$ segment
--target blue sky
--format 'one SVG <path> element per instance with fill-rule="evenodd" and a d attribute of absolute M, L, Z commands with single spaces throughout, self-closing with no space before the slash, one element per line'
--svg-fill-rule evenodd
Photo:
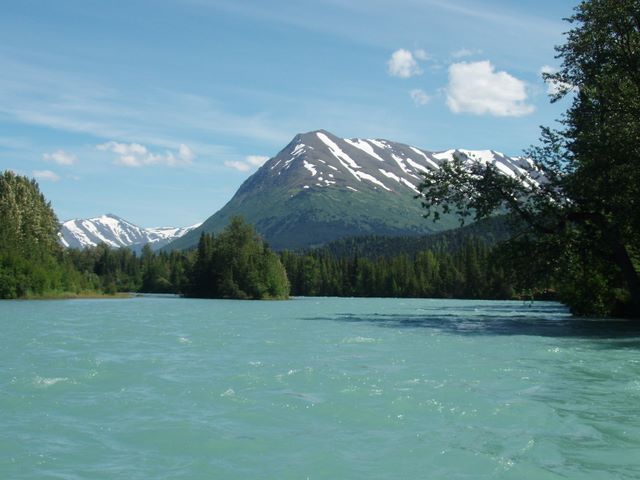
<path fill-rule="evenodd" d="M 514 2 L 503 0 L 134 0 L 106 2 L 95 0 L 8 0 L 0 8 L 0 168 L 35 177 L 61 220 L 113 213 L 142 226 L 187 225 L 201 221 L 222 207 L 259 164 L 285 146 L 296 133 L 323 128 L 341 137 L 385 138 L 436 151 L 450 148 L 495 149 L 515 156 L 537 141 L 540 125 L 552 125 L 568 104 L 548 104 L 548 88 L 540 78 L 541 69 L 557 67 L 553 46 L 562 43 L 568 24 L 561 19 L 570 15 L 577 1 L 547 0 Z"/>

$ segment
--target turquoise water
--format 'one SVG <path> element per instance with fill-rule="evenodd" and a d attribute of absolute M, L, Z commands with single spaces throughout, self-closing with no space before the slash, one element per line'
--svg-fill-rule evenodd
<path fill-rule="evenodd" d="M 285 302 L 252 302 L 158 298 L 140 298 L 125 300 L 27 301 L 0 303 L 0 479 L 432 479 L 640 479 L 640 328 L 626 323 L 571 320 L 559 304 L 541 303 L 376 299 L 301 298 Z"/>

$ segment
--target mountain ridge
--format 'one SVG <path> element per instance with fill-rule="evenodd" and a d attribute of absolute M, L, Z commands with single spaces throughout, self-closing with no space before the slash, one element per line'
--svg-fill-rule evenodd
<path fill-rule="evenodd" d="M 100 216 L 84 219 L 73 219 L 65 221 L 60 225 L 59 236 L 60 243 L 67 248 L 85 248 L 95 246 L 102 243 L 114 248 L 126 247 L 139 251 L 148 243 L 153 250 L 157 250 L 197 227 L 201 224 L 185 227 L 155 227 L 145 228 L 134 224 L 112 213 L 108 213 Z"/>
<path fill-rule="evenodd" d="M 275 249 L 293 249 L 317 246 L 346 236 L 369 235 L 422 235 L 457 227 L 457 221 L 451 216 L 445 216 L 436 224 L 425 220 L 420 202 L 415 199 L 423 173 L 438 168 L 442 162 L 451 161 L 457 155 L 469 162 L 493 163 L 502 174 L 537 182 L 542 175 L 534 169 L 533 162 L 523 157 L 510 157 L 494 150 L 478 150 L 452 149 L 440 152 L 433 152 L 397 142 L 381 139 L 340 138 L 325 130 L 318 130 L 296 135 L 278 154 L 270 159 L 243 183 L 229 202 L 205 221 L 202 225 L 169 244 L 168 249 L 192 248 L 196 245 L 201 232 L 215 233 L 221 231 L 233 215 L 242 215 Z"/>

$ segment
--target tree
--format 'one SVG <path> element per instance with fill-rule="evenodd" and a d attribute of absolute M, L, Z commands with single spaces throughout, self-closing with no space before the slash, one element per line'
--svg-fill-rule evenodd
<path fill-rule="evenodd" d="M 11 298 L 42 294 L 63 288 L 66 273 L 60 264 L 62 250 L 58 243 L 58 222 L 51 206 L 40 192 L 37 183 L 33 180 L 17 175 L 10 171 L 0 174 L 0 298 Z"/>
<path fill-rule="evenodd" d="M 287 298 L 289 294 L 289 283 L 286 272 L 277 255 L 271 251 L 258 235 L 253 227 L 239 217 L 233 217 L 225 230 L 216 237 L 203 233 L 200 239 L 194 264 L 187 282 L 186 295 L 194 297 L 252 299 L 279 298 Z"/>
<path fill-rule="evenodd" d="M 552 284 L 575 313 L 640 316 L 640 280 L 637 268 L 640 251 L 640 71 L 640 3 L 636 0 L 586 0 L 576 7 L 574 15 L 568 19 L 573 28 L 566 34 L 566 43 L 555 48 L 562 65 L 558 72 L 544 76 L 556 89 L 552 102 L 570 95 L 573 103 L 561 120 L 560 130 L 542 129 L 541 144 L 528 152 L 534 167 L 545 177 L 538 182 L 501 175 L 493 165 L 465 165 L 460 158 L 426 174 L 420 189 L 423 204 L 436 220 L 441 212 L 457 212 L 462 220 L 472 215 L 477 219 L 507 210 L 520 220 L 519 234 L 515 242 L 536 255 L 528 255 L 528 262 L 538 264 L 545 277 L 535 279 L 544 284 Z"/>

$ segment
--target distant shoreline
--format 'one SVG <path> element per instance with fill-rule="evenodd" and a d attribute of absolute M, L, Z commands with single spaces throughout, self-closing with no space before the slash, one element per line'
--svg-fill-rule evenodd
<path fill-rule="evenodd" d="M 62 300 L 85 299 L 121 299 L 134 298 L 137 294 L 122 292 L 124 293 L 106 294 L 94 292 L 79 293 L 64 292 L 66 293 L 54 294 L 56 293 L 21 297 L 12 300 Z"/>

